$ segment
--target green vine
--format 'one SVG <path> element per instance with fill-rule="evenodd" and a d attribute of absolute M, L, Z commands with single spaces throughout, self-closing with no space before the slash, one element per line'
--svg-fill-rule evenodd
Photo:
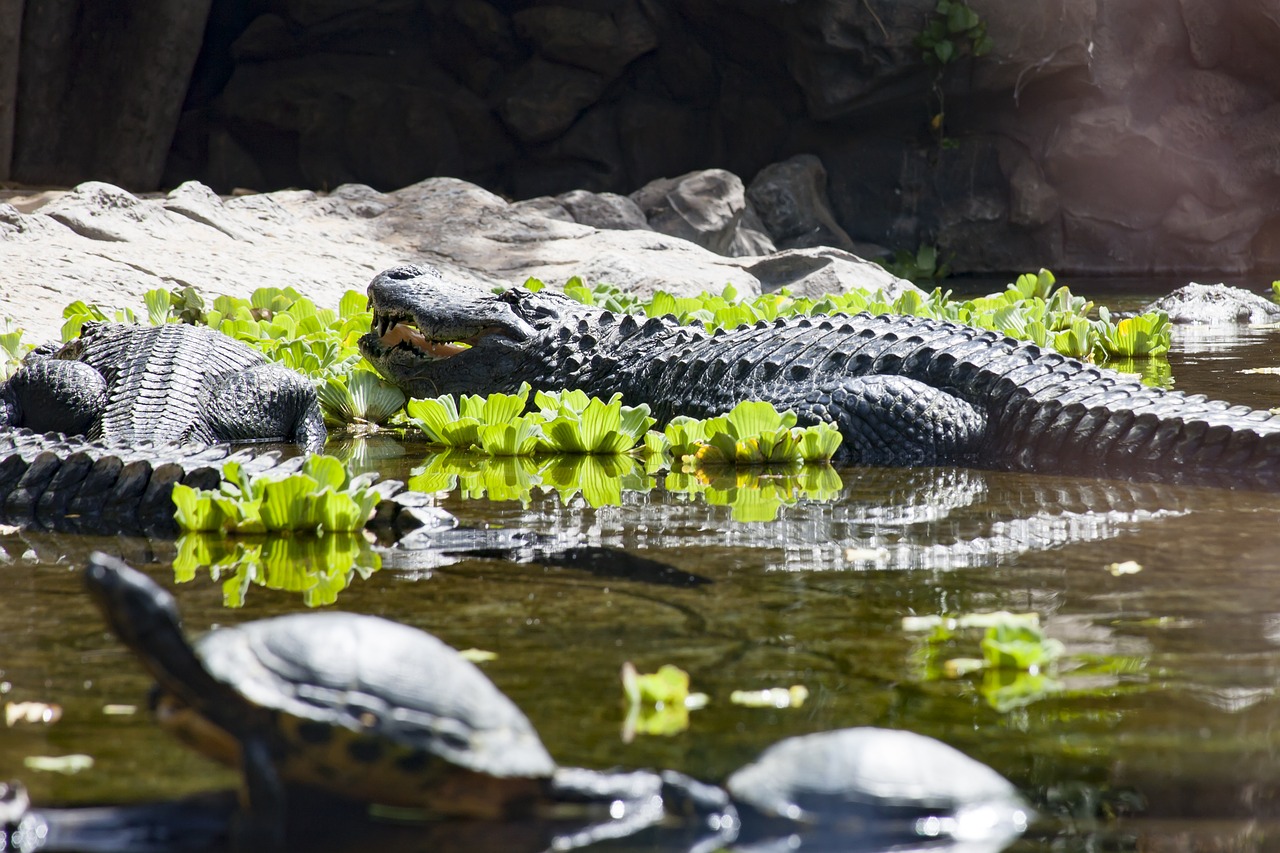
<path fill-rule="evenodd" d="M 955 147 L 955 141 L 945 135 L 946 108 L 943 83 L 945 70 L 951 63 L 964 56 L 980 57 L 990 52 L 994 45 L 987 32 L 986 24 L 972 8 L 959 0 L 939 0 L 933 14 L 916 40 L 926 64 L 936 69 L 932 86 L 934 102 L 931 110 L 930 129 L 942 148 Z"/>

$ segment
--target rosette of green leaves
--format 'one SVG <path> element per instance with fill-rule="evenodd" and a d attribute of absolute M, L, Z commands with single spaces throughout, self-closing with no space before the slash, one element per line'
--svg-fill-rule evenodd
<path fill-rule="evenodd" d="M 1161 310 L 1123 319 L 1115 323 L 1110 322 L 1110 312 L 1103 306 L 1099 311 L 1099 336 L 1102 347 L 1108 355 L 1130 358 L 1163 356 L 1168 353 L 1171 343 L 1171 325 L 1167 314 Z"/>
<path fill-rule="evenodd" d="M 379 425 L 387 422 L 405 406 L 407 397 L 398 387 L 367 370 L 353 369 L 345 374 L 328 376 L 318 383 L 316 389 L 326 422 L 333 426 L 352 424 Z"/>
<path fill-rule="evenodd" d="M 669 450 L 676 459 L 682 459 L 687 456 L 693 456 L 708 438 L 707 429 L 708 421 L 685 416 L 678 416 L 670 420 L 662 432 Z M 723 418 L 710 420 L 723 421 Z"/>
<path fill-rule="evenodd" d="M 694 455 L 700 464 L 779 464 L 829 461 L 840 445 L 842 438 L 837 428 L 826 422 L 804 428 L 796 427 L 796 414 L 790 411 L 779 413 L 771 404 L 761 401 L 743 401 L 725 416 L 707 420 L 704 425 L 706 436 Z"/>
<path fill-rule="evenodd" d="M 690 711 L 705 707 L 709 700 L 706 694 L 691 692 L 689 673 L 671 664 L 662 665 L 656 673 L 641 674 L 631 662 L 627 660 L 622 667 L 621 676 L 624 695 L 627 701 L 628 713 L 624 722 L 622 735 L 624 742 L 630 742 L 636 734 L 672 735 L 688 729 Z"/>
<path fill-rule="evenodd" d="M 3 319 L 0 334 L 0 380 L 4 380 L 20 367 L 24 356 L 30 348 L 22 343 L 23 330 L 19 329 L 10 329 L 8 321 Z"/>
<path fill-rule="evenodd" d="M 620 393 L 616 393 L 606 402 L 575 389 L 556 393 L 539 392 L 534 396 L 542 421 L 542 449 L 552 452 L 567 453 L 612 454 L 628 452 L 641 442 L 647 430 L 655 423 L 647 403 L 636 407 L 622 406 Z"/>
<path fill-rule="evenodd" d="M 371 515 L 380 495 L 371 487 L 377 476 L 371 473 L 349 478 L 343 464 L 335 457 L 313 454 L 306 459 L 299 472 L 283 476 L 270 473 L 252 476 L 235 460 L 223 464 L 223 482 L 218 490 L 199 490 L 180 484 L 174 486 L 175 520 L 184 531 L 223 531 L 240 534 L 263 533 L 269 531 L 360 531 Z"/>
<path fill-rule="evenodd" d="M 524 411 L 531 389 L 525 382 L 516 393 L 512 395 L 497 393 L 482 397 L 475 395 L 466 395 L 456 398 L 451 395 L 444 395 L 435 398 L 410 400 L 405 407 L 411 424 L 419 429 L 432 444 L 463 449 L 481 445 L 480 427 L 485 426 L 506 427 Z M 494 442 L 498 442 L 498 435 L 493 435 Z"/>

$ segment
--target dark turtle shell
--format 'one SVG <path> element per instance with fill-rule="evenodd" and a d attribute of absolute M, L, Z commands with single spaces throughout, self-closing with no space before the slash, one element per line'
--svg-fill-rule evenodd
<path fill-rule="evenodd" d="M 217 630 L 200 639 L 194 647 L 208 672 L 254 706 L 272 710 L 290 751 L 282 771 L 283 778 L 330 773 L 342 775 L 350 765 L 395 765 L 411 775 L 420 773 L 437 758 L 457 767 L 496 777 L 550 777 L 556 766 L 527 717 L 480 670 L 443 642 L 426 632 L 378 617 L 342 612 L 293 614 Z M 290 762 L 298 766 L 298 772 L 290 772 Z"/>
<path fill-rule="evenodd" d="M 1027 813 L 1013 785 L 990 768 L 937 740 L 907 731 L 865 727 L 832 731 L 785 739 L 765 750 L 756 761 L 738 770 L 727 780 L 727 788 L 736 803 L 745 804 L 766 816 L 813 824 L 827 823 L 853 815 L 874 815 L 877 811 L 898 812 L 906 810 L 949 815 L 971 805 L 1007 805 L 1021 810 L 1024 823 Z"/>

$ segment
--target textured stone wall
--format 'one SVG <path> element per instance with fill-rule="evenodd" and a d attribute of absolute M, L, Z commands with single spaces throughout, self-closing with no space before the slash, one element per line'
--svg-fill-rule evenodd
<path fill-rule="evenodd" d="M 962 57 L 939 74 L 916 44 L 937 0 L 227 0 L 109 4 L 111 14 L 78 13 L 70 0 L 0 3 L 0 179 L 67 184 L 92 177 L 143 190 L 196 178 L 217 189 L 329 188 L 355 181 L 388 191 L 430 176 L 458 176 L 515 199 L 581 190 L 629 194 L 654 179 L 723 168 L 750 184 L 760 170 L 798 154 L 815 154 L 826 168 L 835 234 L 893 249 L 936 243 L 958 272 L 1036 268 L 1095 272 L 1233 271 L 1280 265 L 1280 0 L 971 0 L 995 46 L 985 57 Z M 18 57 L 3 49 L 20 35 Z"/>

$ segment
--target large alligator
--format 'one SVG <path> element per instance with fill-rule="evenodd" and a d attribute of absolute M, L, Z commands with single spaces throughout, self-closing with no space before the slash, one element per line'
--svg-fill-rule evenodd
<path fill-rule="evenodd" d="M 104 532 L 171 531 L 174 523 L 170 494 L 176 482 L 212 489 L 220 480 L 219 466 L 232 453 L 226 442 L 291 442 L 311 451 L 323 448 L 326 431 L 314 388 L 305 377 L 267 360 L 260 352 L 206 327 L 178 324 L 154 326 L 89 322 L 76 339 L 63 346 L 38 348 L 0 387 L 0 520 L 62 529 Z M 259 456 L 246 453 L 241 458 L 259 471 L 281 464 L 279 453 Z"/>
<path fill-rule="evenodd" d="M 989 331 L 925 318 L 868 314 L 776 320 L 713 333 L 666 318 L 641 319 L 585 306 L 557 293 L 514 288 L 498 295 L 448 282 L 434 269 L 409 265 L 380 272 L 368 287 L 374 329 L 359 340 L 362 353 L 380 372 L 412 396 L 513 391 L 524 381 L 539 389 L 570 387 L 607 397 L 619 391 L 628 404 L 648 403 L 660 423 L 680 414 L 704 418 L 725 412 L 740 400 L 757 398 L 797 412 L 800 423 L 833 422 L 842 432 L 841 462 L 879 465 L 960 464 L 1007 470 L 1111 475 L 1183 482 L 1214 482 L 1259 488 L 1280 488 L 1280 419 L 1266 412 L 1145 386 L 1135 377 L 1095 366 Z"/>
<path fill-rule="evenodd" d="M 22 427 L 38 432 L 58 432 L 116 444 L 275 441 L 294 442 L 310 450 L 322 449 L 327 435 L 314 387 L 304 376 L 269 361 L 261 352 L 207 327 L 175 323 L 152 326 L 111 323 L 87 323 L 76 339 L 56 350 L 37 349 L 8 380 L 0 384 L 0 427 Z"/>

